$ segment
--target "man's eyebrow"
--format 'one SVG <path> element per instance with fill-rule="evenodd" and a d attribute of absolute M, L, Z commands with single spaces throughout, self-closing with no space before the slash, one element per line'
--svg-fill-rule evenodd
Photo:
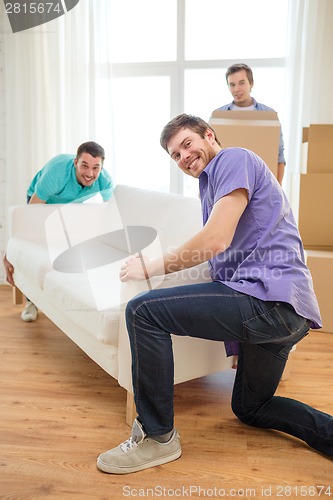
<path fill-rule="evenodd" d="M 190 140 L 190 136 L 186 136 L 180 144 L 180 146 L 183 146 L 185 142 L 188 142 L 186 141 Z"/>
<path fill-rule="evenodd" d="M 179 147 L 182 147 L 186 141 L 190 139 L 190 138 L 188 135 L 187 138 L 186 136 L 180 144 Z M 172 153 L 171 156 L 172 157 L 178 152 L 176 151 Z"/>
<path fill-rule="evenodd" d="M 100 166 L 102 162 L 100 161 L 98 162 L 93 164 L 93 166 Z M 81 163 L 85 165 L 89 165 L 89 163 L 84 160 L 83 159 Z"/>

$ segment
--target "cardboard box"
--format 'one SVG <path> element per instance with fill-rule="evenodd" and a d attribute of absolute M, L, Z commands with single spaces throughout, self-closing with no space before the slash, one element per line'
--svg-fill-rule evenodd
<path fill-rule="evenodd" d="M 315 251 L 307 250 L 307 264 L 310 270 L 312 277 L 315 291 L 318 301 L 322 318 L 323 327 L 323 331 L 333 333 L 333 314 L 332 299 L 333 265 L 333 252 L 325 251 Z"/>
<path fill-rule="evenodd" d="M 329 250 L 333 249 L 333 174 L 318 174 L 309 173 L 305 174 L 300 174 L 300 190 L 299 213 L 298 224 L 304 247 L 307 249 L 316 249 Z"/>
<path fill-rule="evenodd" d="M 229 111 L 215 110 L 210 118 L 209 123 L 215 131 L 218 138 L 224 148 L 233 146 L 246 148 L 252 150 L 262 158 L 276 177 L 277 173 L 278 155 L 280 136 L 280 124 L 276 112 L 266 111 Z"/>
<path fill-rule="evenodd" d="M 303 143 L 307 143 L 307 148 L 306 171 L 309 173 L 333 173 L 333 124 L 322 125 L 320 124 L 311 124 L 310 127 L 303 129 Z"/>

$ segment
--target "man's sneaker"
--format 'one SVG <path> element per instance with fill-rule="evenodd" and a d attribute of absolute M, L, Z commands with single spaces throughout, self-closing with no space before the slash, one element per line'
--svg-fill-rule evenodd
<path fill-rule="evenodd" d="M 147 437 L 139 421 L 135 419 L 132 429 L 132 434 L 130 438 L 118 446 L 100 455 L 97 461 L 97 467 L 104 472 L 115 474 L 123 474 L 132 473 L 175 460 L 181 456 L 180 436 L 175 429 L 170 439 L 164 443 L 156 441 L 151 437 Z"/>
<path fill-rule="evenodd" d="M 37 319 L 38 311 L 37 307 L 30 301 L 27 301 L 24 309 L 21 314 L 21 318 L 23 321 L 30 322 L 34 321 Z"/>

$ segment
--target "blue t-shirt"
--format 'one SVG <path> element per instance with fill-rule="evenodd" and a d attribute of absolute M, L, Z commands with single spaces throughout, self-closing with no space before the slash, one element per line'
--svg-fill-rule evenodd
<path fill-rule="evenodd" d="M 77 202 L 82 202 L 98 193 L 100 193 L 104 201 L 108 201 L 111 197 L 112 193 L 112 182 L 111 177 L 105 169 L 102 170 L 97 180 L 90 186 L 83 186 L 78 183 L 74 163 L 75 156 L 67 154 L 60 154 L 50 160 L 34 177 L 28 189 L 27 194 L 30 198 L 35 193 L 37 197 L 49 204 Z"/>
<path fill-rule="evenodd" d="M 281 126 L 280 128 L 280 139 L 279 143 L 278 162 L 281 163 L 286 163 L 284 155 L 284 143 L 282 131 Z M 252 98 L 253 102 L 254 110 L 263 111 L 274 111 L 274 109 L 256 101 L 254 98 Z M 220 110 L 232 110 L 234 105 L 233 102 L 218 108 Z"/>
<path fill-rule="evenodd" d="M 311 328 L 321 328 L 321 321 L 318 303 L 313 288 L 312 278 L 305 262 L 304 252 L 299 232 L 287 199 L 280 185 L 262 159 L 251 151 L 241 148 L 227 148 L 221 150 L 206 167 L 199 177 L 199 183 L 204 225 L 208 219 L 215 203 L 224 196 L 239 188 L 247 189 L 248 196 L 248 204 L 239 221 L 230 247 L 224 252 L 211 259 L 209 263 L 213 280 L 221 282 L 233 289 L 265 301 L 279 301 L 291 304 L 297 313 L 312 322 Z"/>

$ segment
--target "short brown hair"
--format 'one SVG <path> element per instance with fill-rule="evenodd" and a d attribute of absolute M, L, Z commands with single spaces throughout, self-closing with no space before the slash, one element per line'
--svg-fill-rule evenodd
<path fill-rule="evenodd" d="M 228 83 L 228 77 L 232 74 L 233 74 L 242 70 L 245 70 L 247 75 L 248 80 L 251 85 L 253 85 L 253 74 L 252 70 L 249 66 L 244 63 L 238 63 L 233 65 L 228 68 L 225 75 L 227 83 Z"/>
<path fill-rule="evenodd" d="M 103 148 L 97 143 L 92 141 L 89 141 L 84 143 L 79 146 L 77 152 L 76 159 L 79 159 L 80 157 L 83 153 L 87 153 L 96 158 L 98 157 L 101 158 L 103 162 L 105 158 L 105 152 Z"/>
<path fill-rule="evenodd" d="M 160 143 L 163 148 L 168 152 L 167 145 L 171 138 L 178 133 L 181 129 L 189 129 L 201 136 L 203 139 L 208 128 L 210 130 L 214 133 L 215 141 L 221 146 L 219 140 L 217 139 L 215 131 L 211 127 L 211 126 L 202 119 L 198 117 L 192 115 L 184 114 L 180 114 L 174 118 L 163 128 L 160 139 Z"/>

